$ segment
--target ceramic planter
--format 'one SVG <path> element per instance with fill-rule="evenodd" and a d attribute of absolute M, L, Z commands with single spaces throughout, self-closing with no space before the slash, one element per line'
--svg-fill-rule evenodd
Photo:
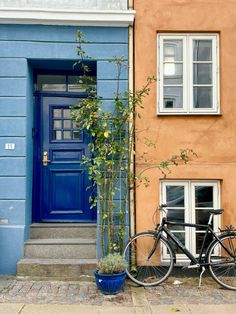
<path fill-rule="evenodd" d="M 99 290 L 104 294 L 108 294 L 113 295 L 119 293 L 122 289 L 123 288 L 126 276 L 126 272 L 122 272 L 118 274 L 99 274 L 97 271 L 93 274 L 95 274 L 96 283 Z"/>

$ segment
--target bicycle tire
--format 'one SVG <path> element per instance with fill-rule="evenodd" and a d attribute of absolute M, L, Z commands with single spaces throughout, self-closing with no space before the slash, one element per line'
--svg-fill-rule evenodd
<path fill-rule="evenodd" d="M 148 261 L 147 258 L 153 246 L 156 239 L 156 234 L 149 232 L 143 232 L 135 235 L 130 240 L 126 245 L 124 250 L 124 254 L 125 258 L 128 263 L 128 267 L 126 271 L 127 276 L 134 282 L 139 285 L 148 287 L 158 285 L 166 280 L 170 274 L 173 268 L 174 262 L 174 254 L 172 249 L 165 238 L 162 235 L 157 245 L 155 252 Z M 165 246 L 167 259 L 168 260 L 162 261 L 162 253 Z"/>
<path fill-rule="evenodd" d="M 221 236 L 220 239 L 228 249 L 232 252 L 232 256 L 229 255 L 218 240 L 214 240 L 209 246 L 207 256 L 207 261 L 209 264 L 209 270 L 211 275 L 213 279 L 223 287 L 232 290 L 236 290 L 236 233 L 235 232 L 227 234 Z"/>

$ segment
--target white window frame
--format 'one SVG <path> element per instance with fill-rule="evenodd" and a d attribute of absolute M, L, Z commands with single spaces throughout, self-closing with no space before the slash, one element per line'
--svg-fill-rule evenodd
<path fill-rule="evenodd" d="M 158 88 L 158 99 L 157 114 L 162 115 L 191 114 L 195 115 L 204 114 L 220 114 L 220 109 L 219 105 L 220 101 L 219 88 L 219 36 L 217 33 L 211 34 L 197 34 L 191 33 L 173 34 L 159 33 L 157 36 L 158 47 L 157 52 L 158 50 L 158 60 L 157 64 L 158 82 L 157 80 Z M 164 75 L 163 42 L 167 39 L 172 40 L 176 40 L 180 39 L 183 40 L 183 108 L 164 108 L 164 101 L 163 93 L 164 87 Z M 193 104 L 193 40 L 212 40 L 212 84 L 211 84 L 213 88 L 212 93 L 212 108 L 194 108 Z"/>
<path fill-rule="evenodd" d="M 166 186 L 184 186 L 184 194 L 185 198 L 184 200 L 185 218 L 185 222 L 192 223 L 196 223 L 195 218 L 195 186 L 213 186 L 213 208 L 216 209 L 220 208 L 220 180 L 164 180 L 161 183 L 160 204 L 167 204 L 166 193 Z M 185 245 L 188 250 L 195 256 L 197 256 L 196 251 L 196 229 L 189 227 L 185 227 Z M 177 260 L 177 264 L 181 265 L 185 265 L 189 260 L 187 256 L 183 254 L 176 254 Z M 220 215 L 215 215 L 213 221 L 214 231 L 217 232 L 221 224 Z M 162 258 L 164 263 L 168 258 L 167 253 L 164 248 Z M 163 210 L 161 213 L 161 218 L 165 217 L 166 215 Z M 207 207 L 202 209 L 208 209 Z"/>

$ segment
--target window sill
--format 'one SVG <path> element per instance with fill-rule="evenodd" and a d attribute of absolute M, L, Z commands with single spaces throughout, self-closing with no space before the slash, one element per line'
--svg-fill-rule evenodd
<path fill-rule="evenodd" d="M 177 112 L 172 112 L 174 113 L 168 112 L 163 113 L 165 112 L 161 113 L 157 113 L 158 118 L 160 116 L 222 116 L 222 113 L 212 112 L 191 113 Z"/>

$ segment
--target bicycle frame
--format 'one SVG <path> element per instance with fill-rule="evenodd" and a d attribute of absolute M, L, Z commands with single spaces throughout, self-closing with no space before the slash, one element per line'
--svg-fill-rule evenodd
<path fill-rule="evenodd" d="M 233 257 L 231 252 L 228 249 L 222 242 L 219 236 L 217 236 L 215 232 L 213 230 L 210 225 L 212 218 L 210 217 L 208 225 L 198 224 L 184 223 L 180 223 L 169 221 L 164 217 L 159 227 L 157 232 L 158 232 L 156 240 L 153 248 L 149 255 L 149 259 L 151 257 L 154 252 L 156 248 L 157 242 L 158 242 L 160 238 L 162 233 L 165 232 L 167 235 L 181 250 L 192 262 L 195 265 L 191 265 L 187 268 L 193 268 L 201 266 L 207 266 L 210 264 L 203 261 L 203 255 L 205 247 L 206 247 L 205 244 L 208 234 L 214 235 L 212 236 L 221 243 L 221 245 L 226 251 L 229 255 Z M 205 228 L 205 233 L 198 258 L 194 257 L 191 253 L 180 241 L 166 226 L 167 225 L 172 225 L 196 228 L 198 227 L 203 228 Z M 220 262 L 215 263 L 220 265 Z"/>

